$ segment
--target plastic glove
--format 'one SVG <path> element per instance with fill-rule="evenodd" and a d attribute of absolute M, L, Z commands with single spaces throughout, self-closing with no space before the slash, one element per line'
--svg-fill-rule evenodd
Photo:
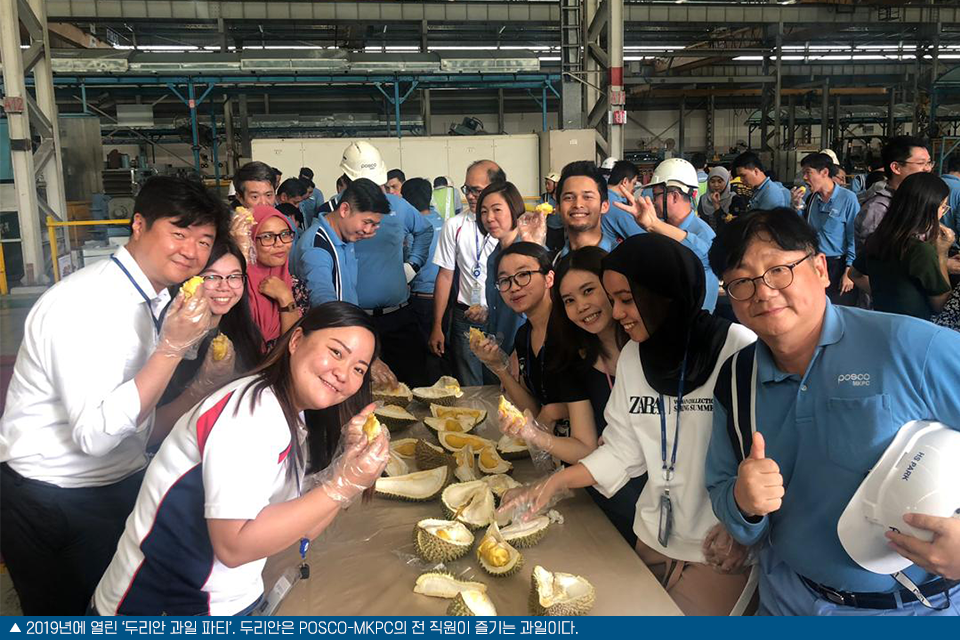
<path fill-rule="evenodd" d="M 524 419 L 514 416 L 509 416 L 498 410 L 499 426 L 501 432 L 515 439 L 524 440 L 530 447 L 534 447 L 547 453 L 552 453 L 554 446 L 554 440 L 551 434 L 552 429 L 538 422 L 528 410 L 524 412 Z"/>
<path fill-rule="evenodd" d="M 804 200 L 806 193 L 806 186 L 798 186 L 791 189 L 791 204 L 792 208 L 799 210 L 804 207 Z"/>
<path fill-rule="evenodd" d="M 205 394 L 214 389 L 218 388 L 235 375 L 236 355 L 233 343 L 227 337 L 226 341 L 227 347 L 226 355 L 218 361 L 213 358 L 214 350 L 212 345 L 208 348 L 203 362 L 195 378 L 189 386 L 198 392 Z"/>
<path fill-rule="evenodd" d="M 252 234 L 255 222 L 249 210 L 243 207 L 237 207 L 231 220 L 230 227 L 230 235 L 240 250 L 242 254 L 246 257 L 248 266 L 256 263 L 257 256 L 255 244 Z"/>
<path fill-rule="evenodd" d="M 735 541 L 723 525 L 718 523 L 707 534 L 702 544 L 705 562 L 720 573 L 737 573 L 743 570 L 745 566 L 751 564 L 752 556 L 750 549 Z"/>
<path fill-rule="evenodd" d="M 476 324 L 484 324 L 488 317 L 488 309 L 482 305 L 476 304 L 470 306 L 464 313 L 464 317 L 469 321 Z"/>
<path fill-rule="evenodd" d="M 518 219 L 519 236 L 520 240 L 545 245 L 547 230 L 545 220 L 545 215 L 538 210 L 527 211 L 520 215 Z"/>
<path fill-rule="evenodd" d="M 472 339 L 468 332 L 466 335 L 470 343 L 471 351 L 476 355 L 479 360 L 493 372 L 498 375 L 506 373 L 509 367 L 509 359 L 506 353 L 500 348 L 499 341 L 494 337 L 486 335 L 482 338 L 474 337 Z"/>
<path fill-rule="evenodd" d="M 318 487 L 343 508 L 348 506 L 381 476 L 389 460 L 389 430 L 383 427 L 379 435 L 370 443 L 361 429 L 368 416 L 373 412 L 375 405 L 371 404 L 346 424 L 341 432 L 340 442 L 332 462 L 324 469 L 310 479 L 310 485 Z"/>
<path fill-rule="evenodd" d="M 390 368 L 382 360 L 378 359 L 373 362 L 370 368 L 372 382 L 374 387 L 381 388 L 394 389 L 399 386 L 399 382 L 397 378 Z"/>
<path fill-rule="evenodd" d="M 503 496 L 497 513 L 503 515 L 510 515 L 513 522 L 523 522 L 529 520 L 539 513 L 548 509 L 561 500 L 572 496 L 571 492 L 562 484 L 558 471 L 546 477 L 518 488 L 508 490 Z"/>
<path fill-rule="evenodd" d="M 212 316 L 208 301 L 201 287 L 189 299 L 185 299 L 183 294 L 178 294 L 170 306 L 164 318 L 155 352 L 171 357 L 182 358 L 205 337 L 209 329 Z"/>

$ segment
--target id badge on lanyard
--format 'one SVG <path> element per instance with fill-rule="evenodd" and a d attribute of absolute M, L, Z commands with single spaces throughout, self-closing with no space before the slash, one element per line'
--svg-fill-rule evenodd
<path fill-rule="evenodd" d="M 658 403 L 661 427 L 661 469 L 665 487 L 660 499 L 660 507 L 658 533 L 658 542 L 663 547 L 667 547 L 672 530 L 672 519 L 673 515 L 672 502 L 670 494 L 670 484 L 674 476 L 676 463 L 679 439 L 680 418 L 684 393 L 685 371 L 687 358 L 685 353 L 682 363 L 678 387 L 676 410 L 676 428 L 669 465 L 667 461 L 667 449 L 666 414 L 667 406 L 662 393 L 659 398 Z"/>

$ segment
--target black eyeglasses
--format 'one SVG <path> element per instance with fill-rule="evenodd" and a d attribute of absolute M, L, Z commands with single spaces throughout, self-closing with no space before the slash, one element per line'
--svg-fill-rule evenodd
<path fill-rule="evenodd" d="M 203 276 L 203 286 L 207 289 L 219 289 L 221 281 L 226 281 L 227 285 L 233 289 L 238 289 L 243 288 L 246 276 L 242 274 L 233 274 L 226 276 L 215 274 Z"/>
<path fill-rule="evenodd" d="M 475 196 L 479 195 L 483 190 L 483 188 L 474 186 L 470 186 L 465 184 L 461 186 L 462 193 L 466 196 L 474 195 Z"/>
<path fill-rule="evenodd" d="M 293 231 L 289 230 L 286 230 L 279 233 L 266 233 L 256 236 L 258 243 L 265 247 L 274 246 L 278 237 L 283 244 L 289 244 L 292 242 L 295 235 Z"/>
<path fill-rule="evenodd" d="M 756 281 L 761 280 L 771 289 L 780 290 L 788 287 L 793 283 L 795 267 L 816 254 L 810 253 L 803 258 L 791 264 L 778 265 L 766 270 L 762 276 L 751 278 L 742 278 L 734 280 L 726 285 L 726 294 L 734 300 L 743 301 L 750 299 L 756 293 Z"/>
<path fill-rule="evenodd" d="M 508 291 L 514 282 L 519 289 L 527 286 L 531 281 L 533 273 L 543 273 L 540 271 L 525 270 L 517 273 L 511 276 L 506 276 L 495 281 L 499 291 L 504 292 Z"/>

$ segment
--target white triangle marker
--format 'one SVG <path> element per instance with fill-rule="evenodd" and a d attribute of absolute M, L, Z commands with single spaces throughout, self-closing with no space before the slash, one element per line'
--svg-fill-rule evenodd
<path fill-rule="evenodd" d="M 17 623 L 14 623 L 10 631 L 12 633 L 17 632 L 21 632 L 21 630 L 18 626 Z"/>

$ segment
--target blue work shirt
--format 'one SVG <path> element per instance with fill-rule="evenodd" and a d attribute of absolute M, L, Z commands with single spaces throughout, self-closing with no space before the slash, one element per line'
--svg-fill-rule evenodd
<path fill-rule="evenodd" d="M 318 213 L 320 207 L 324 202 L 323 193 L 316 187 L 310 197 L 303 200 L 299 206 L 304 222 L 304 229 L 309 228 L 313 223 Z"/>
<path fill-rule="evenodd" d="M 410 283 L 410 290 L 415 293 L 430 294 L 434 294 L 435 280 L 439 271 L 439 266 L 433 263 L 433 259 L 440 236 L 444 220 L 440 214 L 432 204 L 429 215 L 424 216 L 431 226 L 433 230 L 433 234 L 429 250 L 429 260 L 424 264 Z"/>
<path fill-rule="evenodd" d="M 727 428 L 727 413 L 715 399 L 712 436 L 706 460 L 706 482 L 715 514 L 735 539 L 748 546 L 768 538 L 774 552 L 797 574 L 835 589 L 856 592 L 891 592 L 901 587 L 891 576 L 873 573 L 857 565 L 842 548 L 837 531 L 838 520 L 860 484 L 904 424 L 915 419 L 934 419 L 960 430 L 960 333 L 914 318 L 833 305 L 828 300 L 818 345 L 803 377 L 779 371 L 768 346 L 757 341 L 756 423 L 765 440 L 766 456 L 778 463 L 786 491 L 780 509 L 749 524 L 737 507 L 733 493 L 738 467 Z M 934 577 L 914 565 L 904 572 L 919 586 Z"/>
<path fill-rule="evenodd" d="M 406 302 L 410 296 L 403 265 L 406 261 L 418 268 L 423 266 L 427 260 L 434 231 L 429 221 L 404 199 L 392 194 L 385 194 L 391 206 L 390 214 L 384 216 L 375 235 L 358 243 L 356 253 L 359 266 L 357 285 L 358 305 L 367 310 L 394 307 Z M 404 248 L 405 239 L 408 234 L 412 236 L 412 241 L 406 256 Z"/>
<path fill-rule="evenodd" d="M 512 310 L 503 299 L 496 284 L 497 276 L 495 265 L 502 248 L 498 243 L 487 259 L 487 265 L 485 287 L 485 294 L 488 311 L 488 319 L 484 330 L 488 334 L 497 336 L 501 343 L 502 350 L 507 354 L 512 354 L 514 347 L 514 341 L 517 330 L 526 322 L 526 314 L 519 314 Z"/>
<path fill-rule="evenodd" d="M 710 267 L 708 255 L 711 246 L 716 235 L 714 231 L 706 222 L 692 212 L 677 226 L 688 234 L 681 243 L 693 251 L 703 264 L 706 278 L 705 286 L 706 286 L 705 296 L 702 308 L 712 313 L 716 306 L 719 288 L 719 280 Z"/>
<path fill-rule="evenodd" d="M 358 305 L 357 288 L 358 264 L 354 243 L 342 241 L 330 225 L 325 216 L 320 215 L 314 222 L 301 236 L 295 246 L 290 259 L 293 274 L 305 283 L 308 289 L 311 306 L 316 306 L 325 302 L 340 300 Z"/>
<path fill-rule="evenodd" d="M 562 220 L 559 213 L 559 207 L 555 198 L 551 195 L 547 194 L 543 194 L 542 201 L 547 204 L 550 204 L 554 209 L 553 213 L 546 216 L 545 220 L 547 228 L 558 229 L 562 229 L 563 227 Z"/>
<path fill-rule="evenodd" d="M 847 265 L 852 265 L 856 256 L 854 226 L 855 219 L 860 210 L 860 205 L 855 193 L 841 186 L 836 185 L 828 201 L 824 202 L 819 193 L 814 193 L 808 201 L 808 222 L 817 233 L 820 249 L 827 257 L 844 257 Z"/>
<path fill-rule="evenodd" d="M 940 224 L 953 230 L 956 236 L 954 246 L 960 246 L 960 178 L 956 177 L 951 174 L 944 174 L 941 177 L 948 186 L 950 190 L 950 194 L 948 198 L 948 202 L 950 209 L 941 219 Z"/>
<path fill-rule="evenodd" d="M 768 176 L 761 185 L 755 189 L 748 205 L 748 210 L 767 210 L 782 207 L 792 208 L 790 191 L 780 183 L 772 181 Z"/>

